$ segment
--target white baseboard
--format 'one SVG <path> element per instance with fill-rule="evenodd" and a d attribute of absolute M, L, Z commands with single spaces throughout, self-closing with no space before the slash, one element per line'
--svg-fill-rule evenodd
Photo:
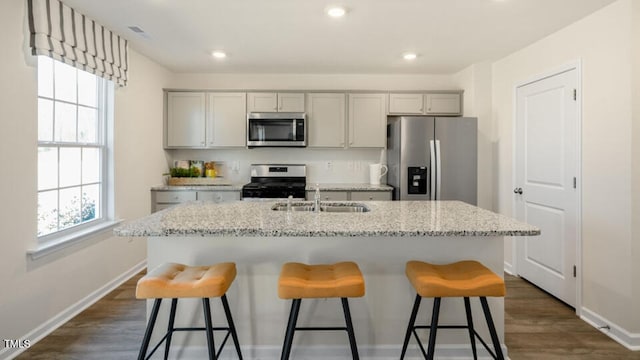
<path fill-rule="evenodd" d="M 514 272 L 513 264 L 507 263 L 509 262 L 504 262 L 504 272 L 509 274 L 510 275 L 515 275 L 515 270 Z"/>
<path fill-rule="evenodd" d="M 125 272 L 104 285 L 87 296 L 56 315 L 41 325 L 19 338 L 22 339 L 29 339 L 31 347 L 32 346 L 46 336 L 98 301 L 110 292 L 117 288 L 136 274 L 143 270 L 146 266 L 146 259 Z M 9 360 L 14 358 L 29 348 L 3 348 L 0 352 L 0 359 L 4 359 Z"/>
<path fill-rule="evenodd" d="M 351 353 L 348 345 L 340 346 L 324 346 L 320 345 L 310 346 L 294 346 L 290 358 L 306 360 L 327 360 L 350 359 Z M 379 360 L 398 360 L 402 348 L 398 345 L 382 345 L 378 346 L 366 345 L 359 345 L 358 350 L 360 359 Z M 257 360 L 280 360 L 281 346 L 241 346 L 242 357 Z M 469 359 L 471 355 L 471 347 L 467 344 L 437 346 L 436 353 L 438 359 Z M 179 349 L 171 350 L 170 358 L 179 358 L 183 360 L 195 360 L 207 358 L 207 348 L 203 346 L 191 346 Z M 405 359 L 424 359 L 413 339 L 406 353 Z M 237 358 L 232 342 L 228 342 L 219 359 L 224 360 Z M 482 346 L 478 343 L 478 359 L 493 359 Z M 506 348 L 503 343 L 503 353 L 507 356 Z"/>
<path fill-rule="evenodd" d="M 581 319 L 602 332 L 620 344 L 633 351 L 640 351 L 640 333 L 631 333 L 611 321 L 582 306 Z M 608 329 L 601 327 L 608 326 Z"/>

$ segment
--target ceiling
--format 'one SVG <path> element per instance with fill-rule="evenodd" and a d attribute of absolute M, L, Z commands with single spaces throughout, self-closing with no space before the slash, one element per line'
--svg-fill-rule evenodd
<path fill-rule="evenodd" d="M 474 63 L 498 59 L 540 39 L 611 3 L 616 0 L 345 0 L 336 2 L 329 0 L 62 0 L 63 2 L 127 38 L 134 49 L 175 72 L 240 73 L 415 73 L 446 74 L 456 72 Z M 327 17 L 326 8 L 336 4 L 347 7 L 347 15 L 338 19 Z M 212 50 L 223 50 L 229 55 L 221 60 L 211 57 Z M 405 52 L 415 52 L 419 56 L 410 62 L 401 58 Z M 130 30 L 129 26 L 137 26 L 146 32 L 141 35 Z"/>

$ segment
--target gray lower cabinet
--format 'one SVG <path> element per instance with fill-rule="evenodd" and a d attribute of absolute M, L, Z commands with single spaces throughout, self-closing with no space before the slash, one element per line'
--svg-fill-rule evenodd
<path fill-rule="evenodd" d="M 357 201 L 388 201 L 392 200 L 392 195 L 391 191 L 351 191 L 350 194 L 350 200 Z"/>
<path fill-rule="evenodd" d="M 228 202 L 240 200 L 240 191 L 214 191 L 216 190 L 206 191 L 180 190 L 152 190 L 151 195 L 151 206 L 152 212 L 156 212 L 186 201 L 203 200 L 212 201 L 218 203 Z"/>
<path fill-rule="evenodd" d="M 344 201 L 348 200 L 357 201 L 381 201 L 392 200 L 392 195 L 391 191 L 343 191 L 321 191 L 321 201 Z M 315 191 L 306 191 L 306 200 L 314 200 Z"/>

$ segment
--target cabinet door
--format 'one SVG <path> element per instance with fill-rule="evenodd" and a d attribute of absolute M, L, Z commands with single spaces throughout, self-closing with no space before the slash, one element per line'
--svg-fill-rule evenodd
<path fill-rule="evenodd" d="M 304 112 L 305 104 L 304 93 L 277 93 L 278 105 L 278 112 Z"/>
<path fill-rule="evenodd" d="M 321 191 L 321 201 L 344 201 L 348 200 L 348 191 Z M 307 200 L 314 200 L 315 191 L 307 191 Z"/>
<path fill-rule="evenodd" d="M 229 202 L 233 201 L 240 200 L 240 191 L 197 191 L 197 200 L 203 200 L 212 201 L 216 203 L 220 203 Z"/>
<path fill-rule="evenodd" d="M 192 200 L 196 200 L 197 196 L 195 191 L 151 191 L 151 211 L 154 212 L 159 211 L 183 202 Z"/>
<path fill-rule="evenodd" d="M 166 147 L 205 147 L 205 94 L 201 92 L 168 92 L 167 97 L 166 142 Z"/>
<path fill-rule="evenodd" d="M 461 96 L 457 93 L 452 94 L 425 94 L 426 114 L 433 115 L 461 115 Z"/>
<path fill-rule="evenodd" d="M 351 194 L 351 200 L 356 201 L 386 201 L 391 200 L 391 191 L 352 191 Z"/>
<path fill-rule="evenodd" d="M 246 146 L 246 97 L 245 93 L 209 93 L 209 107 L 207 125 L 207 147 L 242 147 Z"/>
<path fill-rule="evenodd" d="M 278 108 L 277 93 L 260 92 L 262 93 L 247 93 L 247 99 L 248 103 L 247 110 L 249 112 L 277 112 Z"/>
<path fill-rule="evenodd" d="M 346 114 L 345 103 L 345 95 L 340 93 L 312 93 L 307 95 L 307 106 L 309 147 L 344 147 L 345 143 L 345 118 Z"/>
<path fill-rule="evenodd" d="M 348 119 L 349 125 L 349 147 L 378 147 L 382 148 L 386 146 L 386 94 L 349 94 L 349 115 Z"/>
<path fill-rule="evenodd" d="M 424 96 L 421 94 L 389 94 L 389 114 L 424 114 L 424 105 L 423 107 Z"/>

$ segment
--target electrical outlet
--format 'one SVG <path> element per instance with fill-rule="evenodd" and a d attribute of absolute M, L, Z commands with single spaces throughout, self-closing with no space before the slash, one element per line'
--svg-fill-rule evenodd
<path fill-rule="evenodd" d="M 332 162 L 330 161 L 326 161 L 325 164 L 325 170 L 332 170 L 333 166 Z"/>
<path fill-rule="evenodd" d="M 354 162 L 352 161 L 348 161 L 347 163 L 347 167 L 349 171 L 353 171 L 354 169 Z"/>

